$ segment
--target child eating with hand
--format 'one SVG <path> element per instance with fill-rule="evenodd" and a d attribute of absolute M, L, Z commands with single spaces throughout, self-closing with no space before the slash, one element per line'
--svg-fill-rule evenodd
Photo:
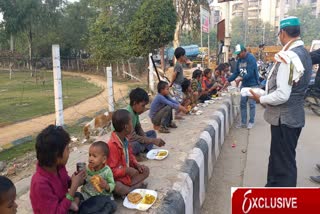
<path fill-rule="evenodd" d="M 112 132 L 111 137 L 108 143 L 110 154 L 107 159 L 107 164 L 112 170 L 114 178 L 116 185 L 114 191 L 117 195 L 125 196 L 133 190 L 137 188 L 144 188 L 148 185 L 144 181 L 149 175 L 149 168 L 146 166 L 138 164 L 137 160 L 132 152 L 132 149 L 126 137 L 133 131 L 133 127 L 130 114 L 127 110 L 121 109 L 114 112 L 112 116 L 112 123 L 115 131 Z"/>
<path fill-rule="evenodd" d="M 158 83 L 157 90 L 158 88 L 158 93 L 151 104 L 149 115 L 154 126 L 160 126 L 159 132 L 162 133 L 170 133 L 169 129 L 167 128 L 177 128 L 176 124 L 172 121 L 173 117 L 172 116 L 172 109 L 186 113 L 187 113 L 187 109 L 179 103 L 171 98 L 169 95 L 169 86 L 167 82 L 161 81 Z"/>
<path fill-rule="evenodd" d="M 61 126 L 49 125 L 48 127 L 41 131 L 36 140 L 36 155 L 38 160 L 35 174 L 33 176 L 31 181 L 30 196 L 32 208 L 35 214 L 63 214 L 68 213 L 69 210 L 78 212 L 80 199 L 74 199 L 80 197 L 80 193 L 75 194 L 78 187 L 82 185 L 86 176 L 85 170 L 73 174 L 71 178 L 70 178 L 66 169 L 66 165 L 69 157 L 69 150 L 70 136 Z"/>
<path fill-rule="evenodd" d="M 17 213 L 17 208 L 18 206 L 15 201 L 16 199 L 16 189 L 12 181 L 6 177 L 4 176 L 0 176 L 0 213 L 3 214 L 13 214 Z"/>
<path fill-rule="evenodd" d="M 113 176 L 112 171 L 106 164 L 107 159 L 109 155 L 109 149 L 107 143 L 100 141 L 92 143 L 89 149 L 89 163 L 88 167 L 87 172 L 86 184 L 82 187 L 81 191 L 85 200 L 92 196 L 101 195 L 112 196 L 112 192 L 115 188 L 115 184 Z"/>

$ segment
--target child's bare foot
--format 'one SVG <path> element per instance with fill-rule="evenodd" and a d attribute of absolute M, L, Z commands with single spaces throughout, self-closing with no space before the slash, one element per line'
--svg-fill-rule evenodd
<path fill-rule="evenodd" d="M 160 128 L 160 126 L 157 126 L 155 125 L 153 126 L 154 130 L 159 130 Z"/>
<path fill-rule="evenodd" d="M 146 189 L 148 185 L 148 183 L 146 182 L 142 182 L 141 187 L 142 189 Z"/>
<path fill-rule="evenodd" d="M 177 128 L 177 126 L 174 122 L 170 122 L 172 123 L 168 126 L 171 128 Z"/>
<path fill-rule="evenodd" d="M 161 126 L 159 130 L 160 133 L 170 133 L 169 129 L 167 127 Z"/>
<path fill-rule="evenodd" d="M 76 202 L 72 202 L 69 209 L 76 212 L 79 210 L 78 204 Z"/>
<path fill-rule="evenodd" d="M 184 120 L 184 119 L 181 115 L 177 114 L 176 116 L 175 114 L 175 119 L 178 120 Z"/>

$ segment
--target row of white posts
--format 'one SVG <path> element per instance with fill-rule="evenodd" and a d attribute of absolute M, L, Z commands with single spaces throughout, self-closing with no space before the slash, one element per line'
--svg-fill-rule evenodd
<path fill-rule="evenodd" d="M 52 45 L 52 50 L 53 68 L 54 88 L 55 104 L 55 108 L 56 126 L 64 126 L 63 104 L 62 88 L 61 73 L 60 58 L 60 54 L 59 45 Z M 112 68 L 107 66 L 106 71 L 107 84 L 108 94 L 108 108 L 109 112 L 113 112 L 114 110 L 114 96 L 113 92 L 112 73 Z"/>
<path fill-rule="evenodd" d="M 56 125 L 59 126 L 64 126 L 63 103 L 62 88 L 61 73 L 60 56 L 60 52 L 59 45 L 52 45 L 52 51 L 53 67 L 54 89 L 55 103 L 55 107 Z M 108 93 L 108 108 L 109 112 L 113 112 L 115 110 L 114 107 L 114 96 L 113 92 L 112 71 L 112 67 L 107 67 L 106 70 L 107 85 Z M 154 79 L 155 71 L 151 58 L 152 54 L 150 52 L 149 57 L 149 88 L 152 93 L 154 93 L 155 92 L 154 87 Z"/>

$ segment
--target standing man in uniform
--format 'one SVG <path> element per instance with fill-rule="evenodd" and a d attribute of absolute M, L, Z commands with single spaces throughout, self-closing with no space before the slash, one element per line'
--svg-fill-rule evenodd
<path fill-rule="evenodd" d="M 278 36 L 281 43 L 284 47 L 280 52 L 275 55 L 276 63 L 272 69 L 268 78 L 266 88 L 267 95 L 260 96 L 251 91 L 255 100 L 266 106 L 264 117 L 267 122 L 271 125 L 271 144 L 268 169 L 267 182 L 266 187 L 295 187 L 297 183 L 296 148 L 302 128 L 305 124 L 304 97 L 311 76 L 312 68 L 311 58 L 308 52 L 305 48 L 303 42 L 300 38 L 300 20 L 296 17 L 288 17 L 280 21 L 280 29 Z"/>

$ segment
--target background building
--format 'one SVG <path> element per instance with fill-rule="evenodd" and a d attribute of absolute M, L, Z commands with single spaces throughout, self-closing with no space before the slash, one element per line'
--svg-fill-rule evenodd
<path fill-rule="evenodd" d="M 279 22 L 282 18 L 286 17 L 289 10 L 296 9 L 300 6 L 305 5 L 311 5 L 312 9 L 312 14 L 319 18 L 320 14 L 320 0 L 236 0 L 231 2 L 231 9 L 230 18 L 232 19 L 236 17 L 241 17 L 248 22 L 248 26 L 249 25 L 255 22 L 259 19 L 275 27 L 275 30 L 278 30 L 279 26 Z"/>

